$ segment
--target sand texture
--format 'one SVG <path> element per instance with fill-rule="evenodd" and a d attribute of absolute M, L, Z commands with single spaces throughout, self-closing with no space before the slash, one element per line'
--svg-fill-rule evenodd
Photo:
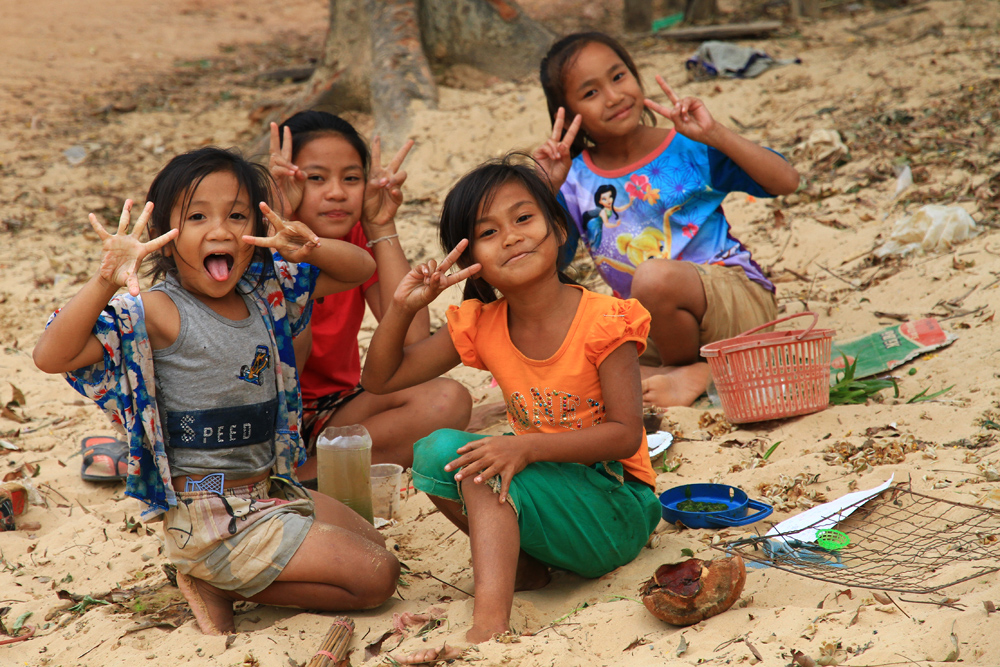
<path fill-rule="evenodd" d="M 648 87 L 661 72 L 682 96 L 700 96 L 718 120 L 789 157 L 807 181 L 798 193 L 766 202 L 732 194 L 725 207 L 735 232 L 776 283 L 782 313 L 817 312 L 820 325 L 847 339 L 907 319 L 937 316 L 958 341 L 897 369 L 900 398 L 887 391 L 866 405 L 840 406 L 799 418 L 733 427 L 707 402 L 663 412 L 663 423 L 679 436 L 666 459 L 656 458 L 658 492 L 688 482 L 724 482 L 777 506 L 773 521 L 891 477 L 938 498 L 1000 510 L 1000 338 L 994 316 L 1000 301 L 1000 217 L 1000 4 L 989 0 L 936 0 L 883 11 L 837 4 L 820 19 L 750 43 L 775 57 L 803 59 L 750 80 L 687 81 L 683 63 L 697 45 L 646 38 L 628 42 Z M 301 90 L 301 85 L 259 76 L 276 68 L 305 66 L 320 52 L 328 3 L 323 0 L 179 0 L 38 0 L 5 4 L 0 54 L 0 400 L 0 441 L 0 471 L 27 474 L 44 501 L 18 518 L 23 528 L 0 535 L 0 618 L 9 631 L 20 618 L 37 637 L 0 647 L 0 665 L 134 667 L 139 664 L 282 667 L 307 663 L 334 616 L 270 607 L 239 609 L 233 638 L 201 636 L 178 590 L 166 581 L 159 528 L 137 524 L 138 506 L 117 486 L 81 482 L 79 444 L 86 435 L 113 433 L 105 417 L 62 380 L 36 370 L 30 353 L 50 315 L 97 269 L 99 245 L 85 218 L 90 211 L 115 221 L 125 197 L 141 200 L 153 176 L 170 156 L 201 145 L 247 145 L 259 136 L 263 114 Z M 512 625 L 520 636 L 484 643 L 463 658 L 489 666 L 756 664 L 750 643 L 768 665 L 788 665 L 796 650 L 826 665 L 922 665 L 957 659 L 969 665 L 1000 665 L 1000 614 L 988 614 L 986 602 L 1000 606 L 1000 574 L 987 575 L 926 595 L 889 593 L 895 604 L 884 604 L 869 590 L 810 579 L 776 569 L 749 569 L 741 601 L 727 612 L 688 628 L 668 627 L 645 610 L 636 593 L 660 564 L 680 560 L 685 549 L 706 560 L 718 554 L 711 543 L 766 531 L 768 522 L 727 531 L 682 529 L 664 523 L 636 561 L 596 581 L 557 572 L 548 588 L 515 596 Z M 550 127 L 537 80 L 503 83 L 462 67 L 440 72 L 440 106 L 416 116 L 399 232 L 412 262 L 440 256 L 434 218 L 451 183 L 483 159 L 540 144 Z M 403 500 L 401 521 L 382 531 L 406 567 L 396 596 L 379 609 L 356 614 L 351 665 L 387 664 L 383 655 L 366 660 L 365 647 L 394 629 L 394 615 L 443 609 L 443 622 L 417 636 L 421 624 L 384 641 L 393 654 L 461 639 L 471 620 L 473 583 L 468 543 L 423 496 Z M 870 250 L 887 239 L 896 220 L 926 204 L 961 206 L 983 230 L 976 238 L 942 251 L 874 262 Z M 581 26 L 614 29 L 621 3 L 537 2 L 523 5 L 558 30 Z M 819 162 L 802 145 L 815 130 L 838 130 L 849 153 Z M 487 373 L 459 368 L 449 374 L 467 384 L 478 404 L 499 400 Z M 915 183 L 894 199 L 897 168 L 910 164 Z M 432 324 L 441 327 L 445 307 L 460 297 L 451 291 L 433 305 Z M 907 400 L 948 387 L 952 390 L 926 403 Z M 955 564 L 937 575 L 958 580 L 966 566 Z M 583 263 L 577 277 L 596 286 L 592 268 Z M 360 338 L 365 347 L 374 325 L 369 317 Z M 353 116 L 365 133 L 372 119 Z"/>

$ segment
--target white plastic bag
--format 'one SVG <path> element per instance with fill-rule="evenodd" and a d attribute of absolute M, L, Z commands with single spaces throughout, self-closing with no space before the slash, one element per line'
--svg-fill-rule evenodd
<path fill-rule="evenodd" d="M 927 253 L 943 251 L 949 249 L 956 243 L 976 236 L 979 232 L 973 219 L 962 207 L 954 206 L 926 205 L 910 216 L 904 217 L 897 221 L 890 236 L 890 240 L 875 250 L 874 254 L 881 258 L 890 255 L 904 256 L 917 250 Z"/>
<path fill-rule="evenodd" d="M 807 140 L 795 146 L 792 152 L 817 162 L 828 160 L 833 161 L 848 156 L 849 150 L 842 140 L 839 132 L 835 130 L 819 129 L 813 131 Z"/>

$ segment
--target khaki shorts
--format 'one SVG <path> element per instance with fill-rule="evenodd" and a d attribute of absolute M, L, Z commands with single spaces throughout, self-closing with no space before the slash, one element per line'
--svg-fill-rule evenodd
<path fill-rule="evenodd" d="M 703 265 L 690 263 L 699 273 L 706 298 L 707 307 L 700 326 L 700 346 L 736 336 L 750 329 L 777 318 L 777 303 L 774 294 L 759 284 L 751 281 L 740 267 L 730 267 L 719 265 Z M 652 339 L 647 337 L 647 349 L 640 358 L 641 365 L 656 366 L 661 365 L 660 355 Z"/>
<path fill-rule="evenodd" d="M 228 488 L 220 495 L 210 491 L 177 492 L 178 505 L 167 512 L 163 520 L 165 555 L 181 573 L 206 581 L 223 590 L 232 590 L 246 597 L 255 595 L 273 583 L 304 540 L 314 520 L 314 502 L 304 490 L 290 485 L 277 478 L 270 478 L 251 485 Z"/>

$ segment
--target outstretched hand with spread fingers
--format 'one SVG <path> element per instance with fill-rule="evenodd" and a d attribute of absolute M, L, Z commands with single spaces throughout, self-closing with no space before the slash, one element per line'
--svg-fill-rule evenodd
<path fill-rule="evenodd" d="M 477 263 L 451 274 L 447 273 L 461 255 L 468 244 L 468 239 L 463 239 L 439 264 L 433 260 L 412 268 L 399 282 L 393 297 L 396 304 L 406 310 L 416 312 L 427 306 L 448 287 L 472 276 L 481 269 L 481 265 Z"/>
<path fill-rule="evenodd" d="M 381 226 L 393 221 L 396 213 L 403 199 L 401 187 L 407 176 L 406 171 L 400 171 L 400 167 L 414 144 L 412 139 L 407 140 L 387 166 L 383 166 L 381 160 L 381 138 L 376 136 L 371 145 L 371 166 L 363 206 L 363 222 L 372 226 Z"/>
<path fill-rule="evenodd" d="M 270 248 L 277 251 L 286 260 L 297 263 L 305 261 L 314 249 L 321 245 L 321 240 L 308 226 L 299 221 L 292 221 L 284 219 L 274 212 L 266 203 L 262 202 L 258 206 L 270 223 L 273 234 L 267 237 L 257 237 L 249 235 L 244 235 L 241 240 L 254 246 Z"/>
<path fill-rule="evenodd" d="M 553 191 L 557 192 L 565 181 L 567 177 L 572 164 L 570 149 L 582 124 L 582 116 L 576 115 L 564 134 L 563 129 L 565 121 L 565 109 L 561 106 L 557 111 L 550 137 L 538 148 L 533 152 L 532 156 L 549 178 Z"/>
<path fill-rule="evenodd" d="M 99 270 L 99 276 L 106 281 L 117 286 L 127 287 L 131 296 L 139 296 L 138 269 L 143 259 L 149 254 L 159 249 L 177 237 L 179 230 L 173 228 L 167 233 L 147 242 L 142 242 L 140 238 L 147 225 L 153 210 L 153 202 L 147 202 L 131 233 L 127 232 L 131 219 L 132 200 L 125 200 L 117 231 L 114 235 L 110 234 L 99 221 L 95 213 L 90 213 L 88 218 L 91 225 L 103 243 L 103 253 Z"/>
<path fill-rule="evenodd" d="M 271 175 L 277 184 L 284 200 L 282 214 L 288 216 L 292 215 L 302 201 L 306 176 L 292 161 L 293 149 L 292 133 L 289 127 L 285 126 L 283 142 L 280 137 L 278 123 L 270 122 L 269 169 Z"/>
<path fill-rule="evenodd" d="M 670 120 L 678 132 L 688 138 L 703 143 L 710 144 L 713 133 L 717 126 L 716 122 L 707 108 L 700 99 L 692 97 L 679 98 L 662 77 L 657 75 L 656 80 L 660 87 L 667 96 L 672 106 L 668 107 L 646 98 L 645 106 L 656 113 Z"/>

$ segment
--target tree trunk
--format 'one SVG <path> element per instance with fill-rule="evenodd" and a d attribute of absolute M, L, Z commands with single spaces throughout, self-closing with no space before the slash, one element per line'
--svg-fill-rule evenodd
<path fill-rule="evenodd" d="M 685 15 L 685 24 L 691 24 L 709 20 L 717 13 L 716 0 L 688 0 Z"/>
<path fill-rule="evenodd" d="M 626 31 L 631 32 L 638 32 L 649 33 L 652 27 L 653 13 L 653 4 L 652 0 L 624 0 L 624 26 Z"/>
<path fill-rule="evenodd" d="M 248 148 L 253 155 L 267 150 L 267 122 L 279 121 L 302 109 L 316 109 L 339 113 L 347 110 L 370 111 L 375 115 L 376 129 L 390 150 L 399 146 L 410 130 L 410 116 L 416 102 L 436 108 L 437 94 L 429 62 L 442 65 L 467 64 L 503 79 L 537 75 L 539 64 L 553 40 L 553 34 L 529 17 L 511 0 L 329 0 L 329 27 L 320 63 L 300 94 L 263 117 L 264 133 Z"/>
<path fill-rule="evenodd" d="M 537 74 L 540 62 L 554 39 L 552 33 L 529 17 L 511 0 L 422 0 L 420 21 L 424 49 L 432 62 L 443 65 L 466 64 L 501 78 L 510 79 Z"/>
<path fill-rule="evenodd" d="M 437 107 L 437 89 L 421 45 L 416 0 L 367 0 L 366 5 L 371 16 L 372 54 L 371 103 L 376 122 L 375 133 L 381 136 L 387 155 L 392 155 L 409 136 L 412 112 L 416 104 L 421 103 L 431 108 Z"/>
<path fill-rule="evenodd" d="M 363 0 L 329 0 L 329 27 L 320 62 L 308 83 L 303 98 L 312 101 L 312 108 L 336 112 L 348 109 L 366 111 L 370 110 L 370 87 L 372 60 L 371 16 Z"/>

